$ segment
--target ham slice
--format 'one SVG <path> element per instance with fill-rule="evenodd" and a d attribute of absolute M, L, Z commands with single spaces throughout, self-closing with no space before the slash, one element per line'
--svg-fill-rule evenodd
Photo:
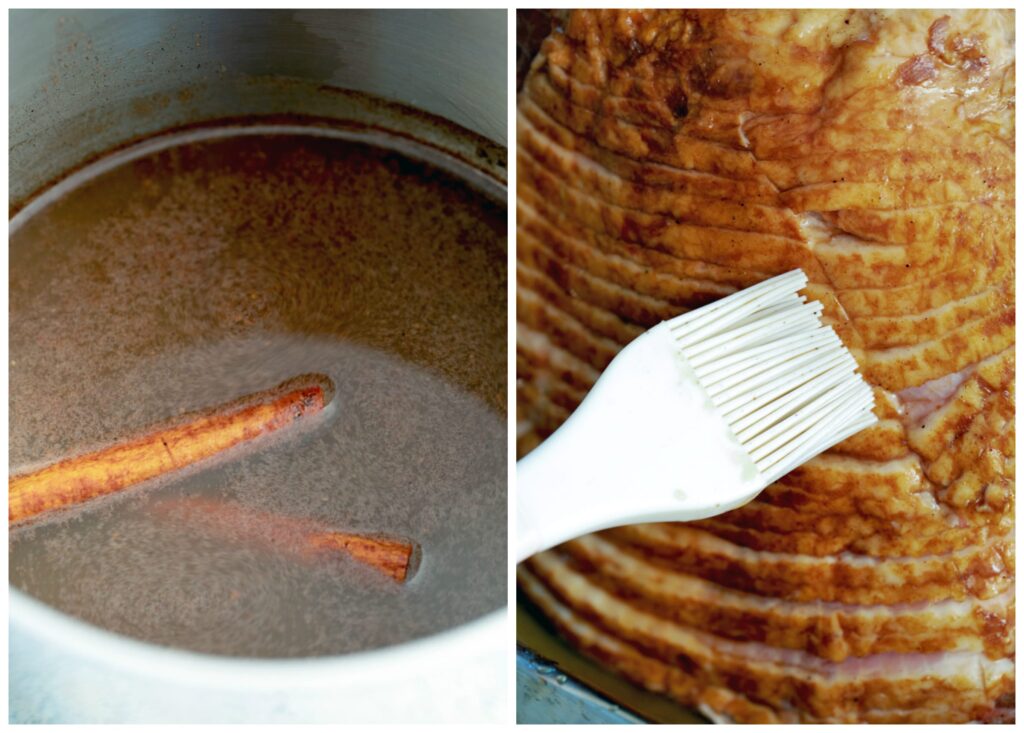
<path fill-rule="evenodd" d="M 570 415 L 616 352 L 646 327 L 798 266 L 809 275 L 808 288 L 875 388 L 878 423 L 780 480 L 747 506 L 700 523 L 629 526 L 582 538 L 535 557 L 519 568 L 521 588 L 570 640 L 632 680 L 726 722 L 988 722 L 1012 720 L 1014 669 L 1014 14 L 1004 11 L 707 11 L 576 11 L 558 16 L 522 84 L 517 117 L 517 366 L 519 451 L 527 452 Z"/>

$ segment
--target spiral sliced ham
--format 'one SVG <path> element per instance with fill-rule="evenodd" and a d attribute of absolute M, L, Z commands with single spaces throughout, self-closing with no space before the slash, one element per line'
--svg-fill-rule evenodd
<path fill-rule="evenodd" d="M 1014 679 L 1014 44 L 1012 11 L 574 11 L 543 43 L 519 94 L 517 135 L 519 450 L 524 454 L 564 421 L 621 347 L 653 324 L 798 266 L 810 276 L 806 295 L 818 299 L 875 390 L 879 423 L 785 477 L 744 508 L 702 522 L 624 527 L 570 542 L 521 565 L 518 578 L 528 597 L 579 647 L 632 680 L 719 719 L 740 722 L 955 722 L 1012 720 Z"/>

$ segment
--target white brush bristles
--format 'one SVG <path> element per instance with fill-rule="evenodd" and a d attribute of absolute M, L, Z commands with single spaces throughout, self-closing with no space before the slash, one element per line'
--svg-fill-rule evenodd
<path fill-rule="evenodd" d="M 768 484 L 775 481 L 792 469 L 875 422 L 872 390 L 855 371 L 858 365 L 832 329 L 820 321 L 822 306 L 797 294 L 808 282 L 802 270 L 793 270 L 667 322 L 681 352 L 714 405 L 749 454 Z"/>

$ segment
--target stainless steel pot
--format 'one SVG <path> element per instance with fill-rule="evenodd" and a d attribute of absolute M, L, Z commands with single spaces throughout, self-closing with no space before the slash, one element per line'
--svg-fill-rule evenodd
<path fill-rule="evenodd" d="M 40 189 L 87 160 L 125 142 L 169 128 L 220 118 L 288 113 L 339 119 L 428 143 L 440 162 L 480 176 L 490 190 L 505 190 L 506 96 L 506 11 L 13 11 L 10 18 L 10 207 L 16 211 Z M 10 588 L 10 718 L 12 722 L 212 722 L 505 721 L 506 700 L 505 610 L 431 637 L 383 649 L 331 658 L 286 661 L 231 659 L 167 649 L 112 634 L 68 616 Z M 414 118 L 340 89 L 397 101 L 431 114 Z"/>

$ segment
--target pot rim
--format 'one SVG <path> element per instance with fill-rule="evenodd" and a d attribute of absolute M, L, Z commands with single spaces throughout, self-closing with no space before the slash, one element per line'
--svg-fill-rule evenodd
<path fill-rule="evenodd" d="M 483 653 L 496 644 L 507 615 L 507 607 L 503 607 L 461 625 L 424 637 L 385 647 L 327 657 L 269 658 L 233 657 L 165 647 L 106 630 L 58 610 L 9 585 L 9 616 L 12 633 L 16 628 L 79 656 L 102 660 L 104 664 L 143 676 L 186 682 L 192 686 L 277 690 L 284 688 L 337 688 L 339 676 L 357 676 L 362 679 L 394 678 L 399 667 L 398 677 L 407 677 L 416 672 L 413 666 L 419 661 L 425 668 L 436 668 L 438 661 Z"/>

